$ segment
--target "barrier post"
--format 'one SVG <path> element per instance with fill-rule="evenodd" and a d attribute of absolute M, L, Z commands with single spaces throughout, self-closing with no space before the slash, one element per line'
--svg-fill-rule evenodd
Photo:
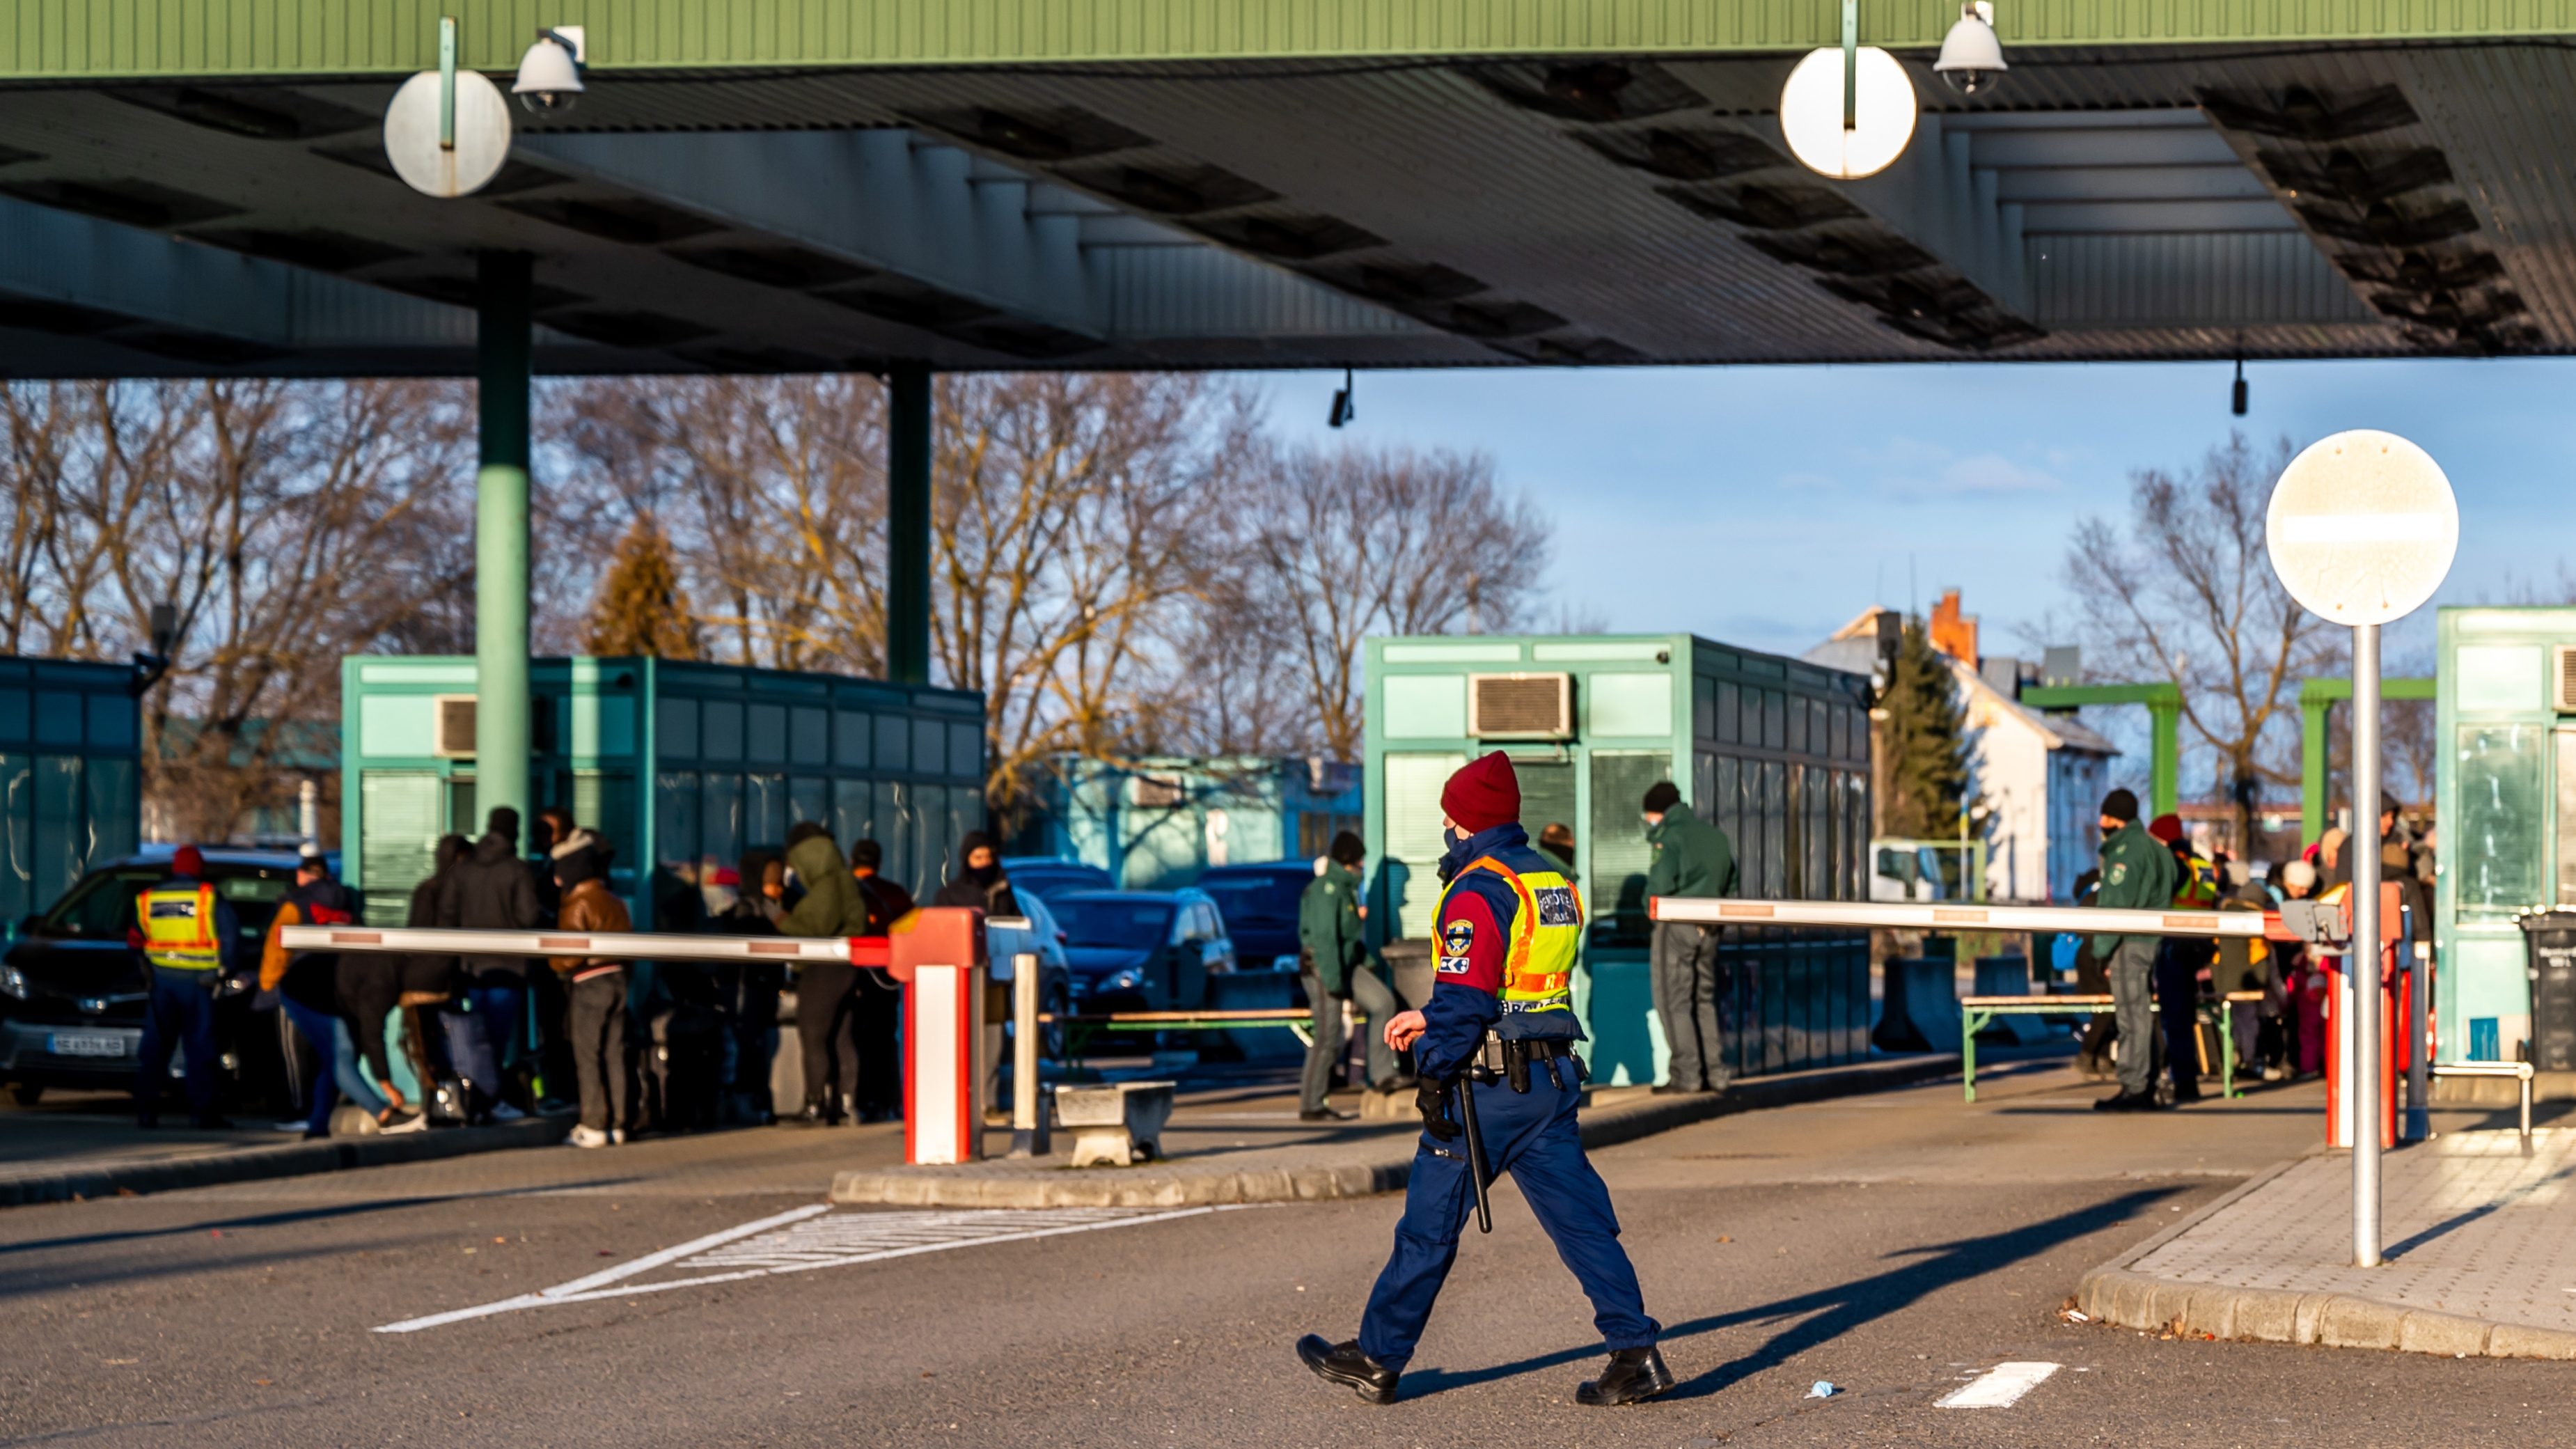
<path fill-rule="evenodd" d="M 889 970 L 906 984 L 903 1013 L 906 1055 L 905 1104 L 906 1162 L 915 1165 L 945 1165 L 981 1159 L 983 1122 L 983 912 L 972 908 L 932 908 L 918 910 L 897 923 L 889 935 Z"/>
<path fill-rule="evenodd" d="M 1051 1149 L 1049 1125 L 1041 1106 L 1039 1086 L 1041 959 L 1034 953 L 1018 953 L 1013 958 L 1013 1139 L 1008 1155 L 1016 1159 L 1048 1155 Z"/>

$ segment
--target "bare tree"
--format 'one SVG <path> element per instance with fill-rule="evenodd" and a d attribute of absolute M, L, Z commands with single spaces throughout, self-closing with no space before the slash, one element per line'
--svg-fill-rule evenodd
<path fill-rule="evenodd" d="M 2217 793 L 2233 800 L 2237 840 L 2252 840 L 2252 807 L 2260 785 L 2297 783 L 2295 686 L 2301 680 L 2337 667 L 2342 654 L 2338 634 L 2288 596 L 2271 569 L 2262 534 L 2270 486 L 2293 454 L 2286 438 L 2261 454 L 2239 433 L 2184 474 L 2149 468 L 2132 475 L 2130 526 L 2124 531 L 2098 516 L 2080 522 L 2065 564 L 2065 582 L 2079 601 L 2089 675 L 2124 682 L 2170 680 L 2181 688 L 2187 742 L 2211 761 Z"/>
<path fill-rule="evenodd" d="M 11 569 L 0 604 L 10 649 L 80 658 L 117 659 L 143 644 L 154 605 L 175 605 L 179 630 L 172 668 L 145 702 L 145 789 L 158 817 L 187 836 L 224 839 L 250 806 L 277 802 L 279 759 L 306 743 L 298 727 L 335 720 L 340 658 L 410 638 L 438 610 L 459 614 L 470 577 L 470 495 L 459 487 L 471 431 L 465 391 L 451 384 L 406 382 L 302 383 L 267 381 L 24 384 L 7 389 L 14 533 L 3 547 Z"/>
<path fill-rule="evenodd" d="M 1293 672 L 1302 692 L 1315 747 L 1336 760 L 1356 760 L 1363 746 L 1362 645 L 1367 636 L 1509 631 L 1535 615 L 1548 553 L 1548 528 L 1530 505 L 1503 493 L 1487 455 L 1346 447 L 1289 451 L 1263 470 L 1251 507 L 1246 548 L 1251 600 L 1245 623 L 1272 633 L 1279 667 Z"/>

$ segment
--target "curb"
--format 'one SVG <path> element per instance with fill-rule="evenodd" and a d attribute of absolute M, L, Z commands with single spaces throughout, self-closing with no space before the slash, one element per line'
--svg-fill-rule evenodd
<path fill-rule="evenodd" d="M 1128 1170 L 1075 1170 L 997 1161 L 948 1167 L 853 1170 L 836 1174 L 829 1196 L 832 1203 L 962 1208 L 1172 1207 L 1333 1200 L 1403 1191 L 1416 1148 L 1414 1136 L 1389 1134 L 1389 1140 L 1331 1160 L 1233 1168 L 1165 1162 Z M 1745 1079 L 1723 1095 L 1654 1098 L 1587 1114 L 1581 1124 L 1586 1149 L 1607 1147 L 1735 1113 L 1873 1092 L 1956 1074 L 1957 1057 L 1927 1054 L 1780 1077 Z"/>
<path fill-rule="evenodd" d="M 2428 1309 L 2412 1308 L 2352 1294 L 2197 1283 L 2136 1272 L 2130 1266 L 2316 1152 L 2275 1165 L 2081 1278 L 2074 1293 L 2078 1309 L 2097 1321 L 2138 1330 L 2161 1331 L 2179 1324 L 2182 1330 L 2224 1339 L 2401 1351 L 2449 1356 L 2576 1360 L 2576 1332 L 2499 1322 Z"/>
<path fill-rule="evenodd" d="M 0 1178 L 0 1207 L 24 1206 L 81 1199 L 162 1192 L 248 1181 L 285 1178 L 555 1144 L 567 1135 L 570 1119 L 532 1118 L 522 1122 L 479 1127 L 439 1129 L 391 1137 L 371 1136 L 297 1143 L 173 1159 L 109 1161 L 55 1172 Z"/>

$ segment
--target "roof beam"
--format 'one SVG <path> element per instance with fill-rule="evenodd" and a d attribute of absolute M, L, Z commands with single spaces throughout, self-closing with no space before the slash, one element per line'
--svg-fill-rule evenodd
<path fill-rule="evenodd" d="M 663 0 L 491 0 L 463 36 L 463 64 L 508 73 L 539 25 L 583 22 L 595 73 L 634 69 L 1180 62 L 1286 62 L 1386 57 L 1611 54 L 1692 56 L 1795 51 L 1839 42 L 1838 18 L 1824 5 L 1713 5 L 1704 0 L 1366 0 L 1094 0 L 1078 5 L 1059 0 L 880 0 L 867 6 L 768 0 L 678 6 Z M 24 0 L 0 30 L 0 81 L 245 76 L 397 76 L 437 66 L 434 12 L 372 0 Z M 2208 5 L 2198 0 L 2076 0 L 2002 6 L 1997 27 L 2007 47 L 2422 40 L 2576 32 L 2576 0 L 2541 0 L 2504 8 L 2482 0 L 2428 0 L 2409 6 Z M 1864 41 L 1897 48 L 1935 47 L 1955 15 L 1941 4 L 1881 7 L 1869 15 Z"/>

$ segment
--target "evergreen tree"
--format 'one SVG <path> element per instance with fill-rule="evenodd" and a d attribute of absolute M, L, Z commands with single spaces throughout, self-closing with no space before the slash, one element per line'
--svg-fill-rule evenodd
<path fill-rule="evenodd" d="M 1931 647 L 1919 620 L 1908 619 L 1881 704 L 1887 712 L 1885 740 L 1889 755 L 1889 795 L 1884 811 L 1885 830 L 1894 837 L 1943 839 L 1955 835 L 1968 782 L 1964 718 L 1949 660 Z"/>
<path fill-rule="evenodd" d="M 591 655 L 609 657 L 637 655 L 679 660 L 696 659 L 700 654 L 698 628 L 680 583 L 668 540 L 650 513 L 641 514 L 621 539 L 592 606 L 586 646 Z"/>

